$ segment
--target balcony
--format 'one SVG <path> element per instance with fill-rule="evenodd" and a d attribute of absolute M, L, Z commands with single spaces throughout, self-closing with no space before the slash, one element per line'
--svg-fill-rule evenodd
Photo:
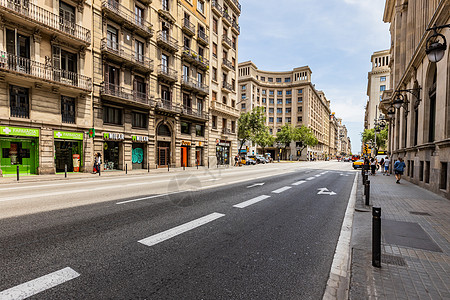
<path fill-rule="evenodd" d="M 227 48 L 229 49 L 232 48 L 232 43 L 231 38 L 230 40 L 227 36 L 223 36 L 222 41 L 222 45 Z"/>
<path fill-rule="evenodd" d="M 216 101 L 212 101 L 211 104 L 211 109 L 215 110 L 215 111 L 223 113 L 236 118 L 239 118 L 240 114 L 239 110 L 235 108 Z"/>
<path fill-rule="evenodd" d="M 235 31 L 234 32 L 237 34 L 240 34 L 240 27 L 235 20 L 234 22 L 233 20 L 231 29 Z"/>
<path fill-rule="evenodd" d="M 130 29 L 140 35 L 144 37 L 149 38 L 153 36 L 154 32 L 151 24 L 115 0 L 107 0 L 102 2 L 102 9 L 106 14 L 107 17 L 118 22 L 119 24 L 123 24 Z"/>
<path fill-rule="evenodd" d="M 88 46 L 91 42 L 91 31 L 73 22 L 68 21 L 59 16 L 36 5 L 31 3 L 27 0 L 0 0 L 0 11 L 2 11 L 3 18 L 10 20 L 12 24 L 25 24 L 30 28 L 38 28 L 43 34 L 53 35 L 56 33 L 60 40 L 69 42 L 71 44 L 76 44 L 82 46 Z"/>
<path fill-rule="evenodd" d="M 220 5 L 217 0 L 213 0 L 211 5 L 212 11 L 219 15 L 219 16 L 222 15 L 223 11 L 222 7 Z"/>
<path fill-rule="evenodd" d="M 230 92 L 234 92 L 234 87 L 230 84 L 224 81 L 222 83 L 222 91 L 229 93 Z"/>
<path fill-rule="evenodd" d="M 101 92 L 102 98 L 113 100 L 123 103 L 129 104 L 130 103 L 146 106 L 150 106 L 155 102 L 145 93 L 141 93 L 134 90 L 129 89 L 115 85 L 107 83 L 103 83 L 101 88 Z"/>
<path fill-rule="evenodd" d="M 182 79 L 182 84 L 183 88 L 188 89 L 186 90 L 191 90 L 198 93 L 199 94 L 204 95 L 204 96 L 209 94 L 209 86 L 206 85 L 188 76 L 184 76 L 183 74 Z"/>
<path fill-rule="evenodd" d="M 172 102 L 170 99 L 166 99 L 158 98 L 157 100 L 156 98 L 156 103 L 155 108 L 157 111 L 172 114 L 178 114 L 181 112 L 181 108 L 177 105 L 173 103 Z"/>
<path fill-rule="evenodd" d="M 172 37 L 167 33 L 163 31 L 158 31 L 157 36 L 157 42 L 158 46 L 167 50 L 170 52 L 177 52 L 179 47 L 178 48 L 178 43 L 176 39 Z"/>
<path fill-rule="evenodd" d="M 189 19 L 185 18 L 184 17 L 183 22 L 182 31 L 186 33 L 186 34 L 190 36 L 194 36 L 195 34 L 195 25 L 190 22 Z"/>
<path fill-rule="evenodd" d="M 157 73 L 159 78 L 166 81 L 170 83 L 173 83 L 177 81 L 178 72 L 175 70 L 167 66 L 161 64 L 158 66 L 158 70 Z"/>
<path fill-rule="evenodd" d="M 199 55 L 198 53 L 186 46 L 184 46 L 182 55 L 185 60 L 191 63 L 204 70 L 206 70 L 207 69 L 209 65 L 209 61 L 205 58 L 204 57 Z"/>
<path fill-rule="evenodd" d="M 229 0 L 228 2 L 232 4 L 233 7 L 234 5 L 234 9 L 238 11 L 240 14 L 241 10 L 241 6 L 240 3 L 236 0 Z"/>
<path fill-rule="evenodd" d="M 135 68 L 140 70 L 144 72 L 149 72 L 153 71 L 153 60 L 125 46 L 121 45 L 114 41 L 104 38 L 103 37 L 101 45 L 101 50 L 104 55 L 108 58 L 118 62 L 128 64 Z"/>
<path fill-rule="evenodd" d="M 189 118 L 199 120 L 206 121 L 210 118 L 208 118 L 208 113 L 202 111 L 198 111 L 198 110 L 189 106 L 187 106 L 183 105 L 181 111 L 182 115 Z"/>
<path fill-rule="evenodd" d="M 198 30 L 198 37 L 197 41 L 201 44 L 206 47 L 209 45 L 209 40 L 208 36 L 204 31 Z"/>
<path fill-rule="evenodd" d="M 235 132 L 229 128 L 223 128 L 222 130 L 222 134 L 228 135 L 235 134 Z"/>
<path fill-rule="evenodd" d="M 229 15 L 227 11 L 224 11 L 223 13 L 223 17 L 222 19 L 224 22 L 225 23 L 229 26 L 233 25 L 232 24 L 232 19 L 230 15 Z"/>
<path fill-rule="evenodd" d="M 24 77 L 30 78 L 34 84 L 35 79 L 39 79 L 45 82 L 54 83 L 87 91 L 91 91 L 92 87 L 91 78 L 72 72 L 55 68 L 48 64 L 44 64 L 25 58 L 14 55 L 1 51 L 0 54 L 0 71 L 20 75 L 18 74 L 25 75 Z"/>
<path fill-rule="evenodd" d="M 227 69 L 229 70 L 227 71 L 233 71 L 235 69 L 232 63 L 225 58 L 223 58 L 223 61 L 222 66 Z"/>

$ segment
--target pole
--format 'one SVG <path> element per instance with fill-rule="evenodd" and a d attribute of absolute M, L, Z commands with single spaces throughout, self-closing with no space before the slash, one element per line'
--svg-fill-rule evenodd
<path fill-rule="evenodd" d="M 126 168 L 125 169 L 127 175 L 127 163 L 126 165 Z"/>
<path fill-rule="evenodd" d="M 372 212 L 373 219 L 372 220 L 372 266 L 376 267 L 381 268 L 381 208 L 379 207 L 373 207 Z"/>
<path fill-rule="evenodd" d="M 364 165 L 363 165 L 361 170 L 362 180 L 363 186 L 365 183 L 365 174 Z"/>
<path fill-rule="evenodd" d="M 67 164 L 65 164 L 65 178 L 67 178 Z"/>
<path fill-rule="evenodd" d="M 149 163 L 147 164 L 148 174 L 150 172 Z"/>
<path fill-rule="evenodd" d="M 370 180 L 366 180 L 365 189 L 365 205 L 368 206 L 370 205 Z"/>
<path fill-rule="evenodd" d="M 170 170 L 170 165 L 168 161 L 168 173 Z"/>
<path fill-rule="evenodd" d="M 185 170 L 185 163 L 183 163 L 183 170 Z"/>
<path fill-rule="evenodd" d="M 17 165 L 17 181 L 19 181 L 19 165 Z"/>
<path fill-rule="evenodd" d="M 100 177 L 101 175 L 101 164 L 98 165 L 98 171 Z"/>

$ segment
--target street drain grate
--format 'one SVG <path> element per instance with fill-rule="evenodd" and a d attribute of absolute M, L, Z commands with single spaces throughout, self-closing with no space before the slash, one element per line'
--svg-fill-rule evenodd
<path fill-rule="evenodd" d="M 401 257 L 386 254 L 382 254 L 381 257 L 381 259 L 382 263 L 394 265 L 401 266 L 407 266 L 406 261 Z"/>
<path fill-rule="evenodd" d="M 422 212 L 410 211 L 410 214 L 417 215 L 427 216 L 431 216 L 430 214 L 426 212 Z"/>

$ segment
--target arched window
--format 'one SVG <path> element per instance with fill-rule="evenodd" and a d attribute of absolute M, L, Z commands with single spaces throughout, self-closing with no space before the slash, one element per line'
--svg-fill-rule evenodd
<path fill-rule="evenodd" d="M 163 124 L 158 127 L 158 136 L 165 136 L 169 137 L 171 136 L 171 132 L 168 126 L 164 124 Z"/>

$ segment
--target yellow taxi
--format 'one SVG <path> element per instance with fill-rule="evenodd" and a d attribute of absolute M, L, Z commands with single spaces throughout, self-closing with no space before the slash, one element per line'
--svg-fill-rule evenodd
<path fill-rule="evenodd" d="M 362 168 L 364 164 L 364 160 L 363 159 L 359 159 L 359 160 L 354 161 L 352 165 L 354 169 L 361 168 Z"/>

